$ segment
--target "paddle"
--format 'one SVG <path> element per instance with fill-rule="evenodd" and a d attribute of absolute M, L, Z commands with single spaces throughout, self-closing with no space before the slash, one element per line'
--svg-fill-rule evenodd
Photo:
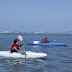
<path fill-rule="evenodd" d="M 21 40 L 22 43 L 23 37 L 22 36 L 18 35 L 18 39 Z"/>
<path fill-rule="evenodd" d="M 22 43 L 23 37 L 22 36 L 18 35 L 18 39 L 21 40 Z M 25 59 L 28 60 L 28 58 L 26 56 L 26 52 L 25 54 Z"/>

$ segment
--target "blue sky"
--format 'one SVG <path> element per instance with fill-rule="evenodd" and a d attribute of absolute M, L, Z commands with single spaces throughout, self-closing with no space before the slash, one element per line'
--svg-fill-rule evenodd
<path fill-rule="evenodd" d="M 0 0 L 0 30 L 16 31 L 31 32 L 43 31 L 48 32 L 59 32 L 72 31 L 72 0 Z"/>

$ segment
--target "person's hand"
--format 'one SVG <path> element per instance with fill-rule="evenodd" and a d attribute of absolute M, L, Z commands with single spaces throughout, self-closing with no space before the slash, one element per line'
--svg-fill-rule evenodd
<path fill-rule="evenodd" d="M 20 44 L 23 45 L 23 43 Z"/>

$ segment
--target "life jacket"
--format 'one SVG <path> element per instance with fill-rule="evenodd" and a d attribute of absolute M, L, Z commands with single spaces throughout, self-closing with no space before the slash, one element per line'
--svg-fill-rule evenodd
<path fill-rule="evenodd" d="M 43 43 L 47 43 L 47 40 L 45 39 L 43 39 Z"/>
<path fill-rule="evenodd" d="M 15 44 L 13 44 L 11 48 L 11 54 L 13 51 L 12 49 L 14 45 L 19 51 L 19 46 Z"/>

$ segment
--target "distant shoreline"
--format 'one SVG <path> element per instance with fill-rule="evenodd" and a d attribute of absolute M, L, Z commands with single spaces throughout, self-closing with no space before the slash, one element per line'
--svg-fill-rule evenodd
<path fill-rule="evenodd" d="M 28 34 L 72 34 L 72 31 L 60 32 L 46 32 L 42 31 L 38 32 L 27 32 L 15 31 L 8 31 L 2 30 L 4 31 L 0 31 L 0 33 L 14 33 L 19 34 L 17 33 Z"/>
<path fill-rule="evenodd" d="M 20 32 L 0 32 L 0 34 L 7 34 L 5 33 L 10 34 L 11 33 L 12 34 L 13 33 L 18 34 L 22 33 L 23 34 L 72 34 L 72 33 L 32 33 Z"/>

